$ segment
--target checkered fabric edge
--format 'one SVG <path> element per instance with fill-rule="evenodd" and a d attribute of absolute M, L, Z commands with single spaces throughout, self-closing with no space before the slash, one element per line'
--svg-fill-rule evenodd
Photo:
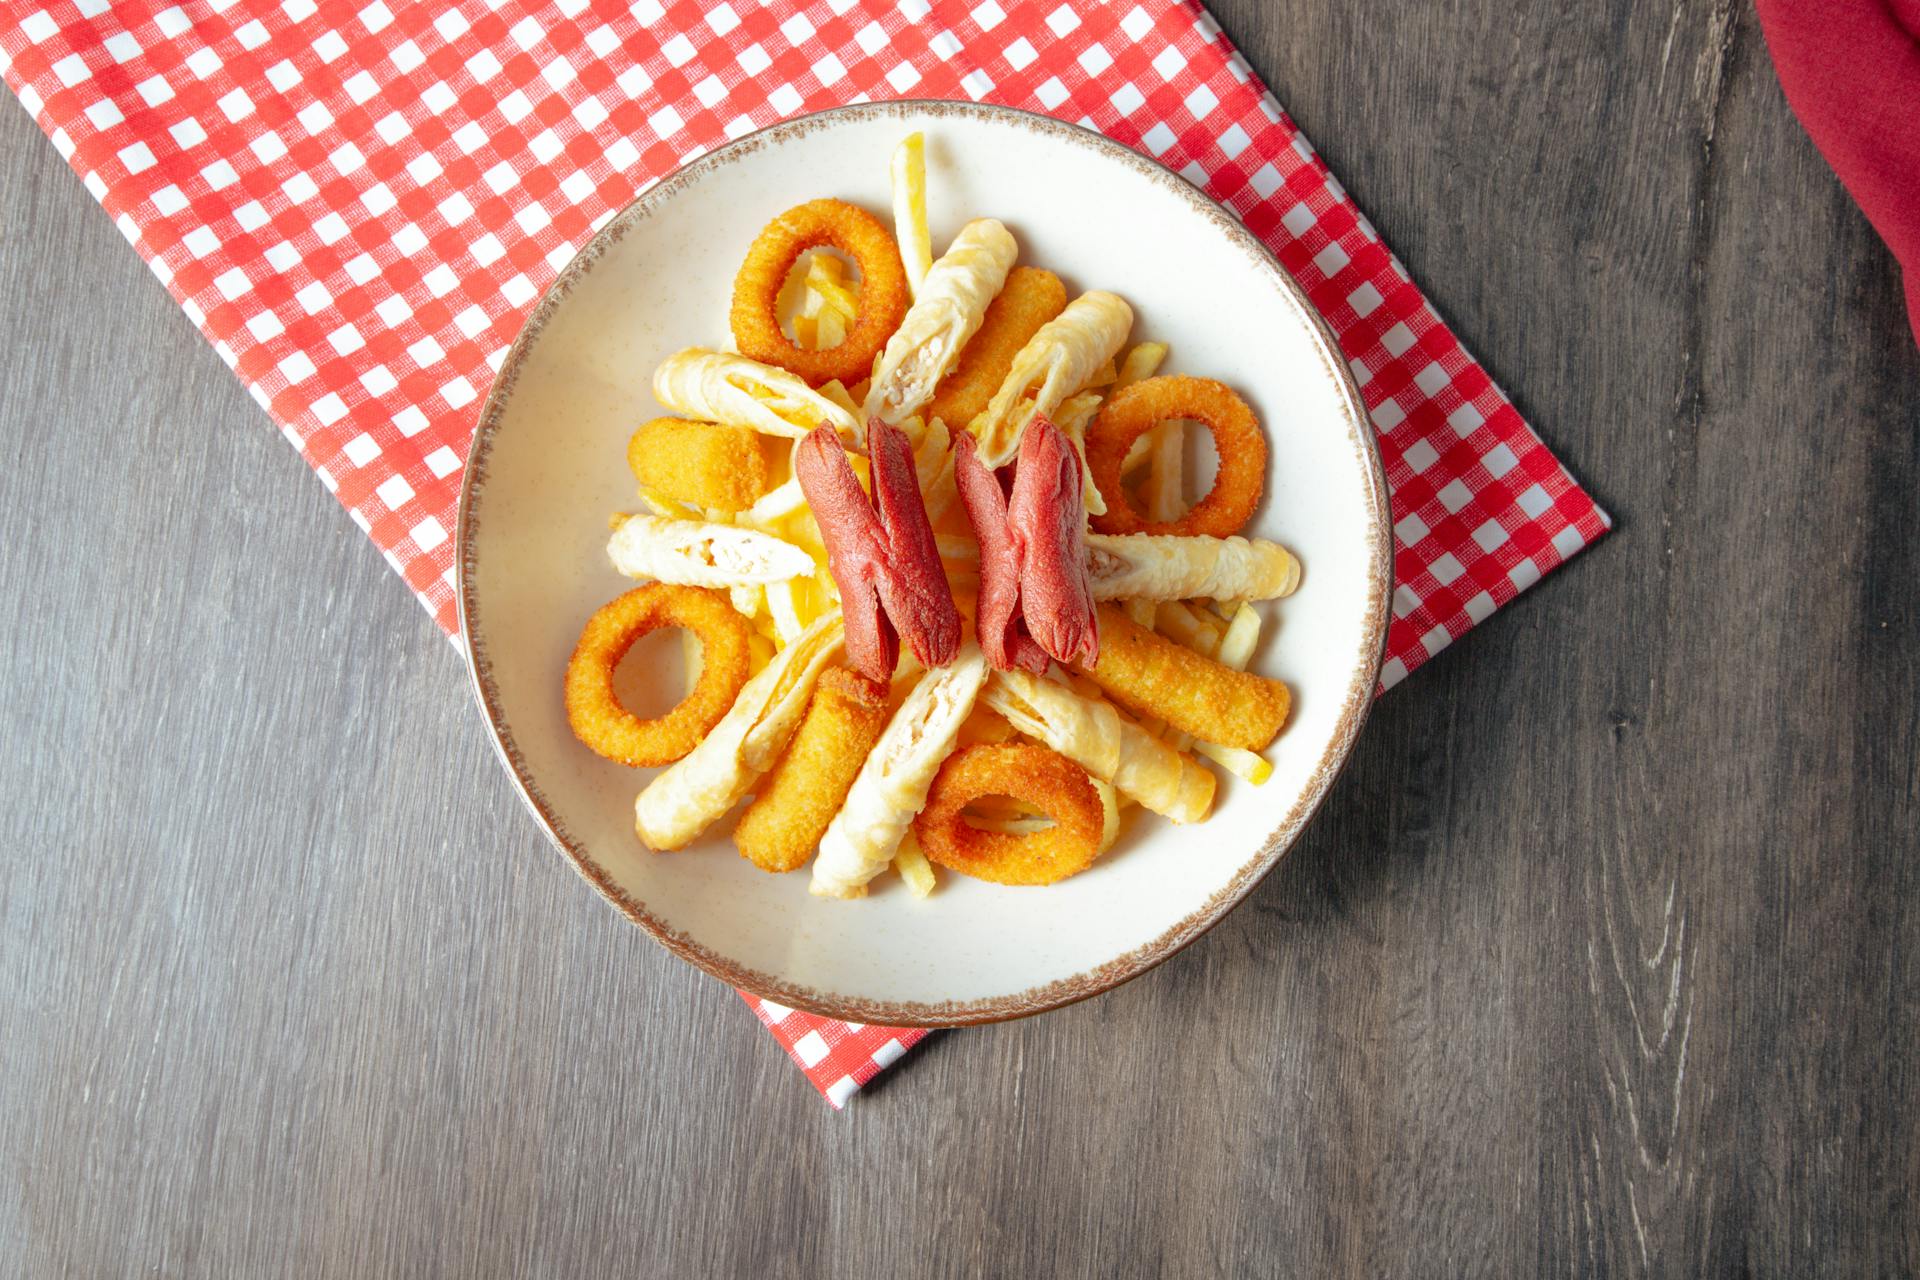
<path fill-rule="evenodd" d="M 1330 322 L 1365 394 L 1393 491 L 1397 585 L 1381 689 L 1391 686 L 1609 528 L 1608 518 L 1570 477 L 1438 316 L 1335 178 L 1202 7 L 1177 0 L 1074 4 L 872 0 L 605 4 L 568 0 L 531 4 L 212 0 L 180 4 L 10 0 L 0 18 L 0 73 L 116 225 L 443 629 L 455 628 L 452 532 L 461 471 L 479 401 L 530 304 L 597 227 L 645 187 L 725 140 L 804 111 L 889 96 L 968 98 L 1034 109 L 1093 128 L 1150 155 L 1220 200 L 1272 248 Z M 919 1033 L 838 1023 L 751 1000 L 763 1021 L 835 1106 L 912 1044 Z"/>

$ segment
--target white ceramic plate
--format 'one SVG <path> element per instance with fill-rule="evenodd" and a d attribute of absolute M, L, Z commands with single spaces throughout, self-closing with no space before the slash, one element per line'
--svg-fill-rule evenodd
<path fill-rule="evenodd" d="M 787 1004 L 870 1024 L 943 1025 L 1021 1016 L 1096 994 L 1151 967 L 1212 926 L 1278 861 L 1327 791 L 1366 716 L 1380 663 L 1391 578 L 1386 490 L 1359 398 L 1331 336 L 1289 277 L 1241 225 L 1182 179 L 1088 131 L 1004 108 L 908 101 L 843 108 L 779 125 L 708 154 L 648 191 L 600 231 L 545 295 L 510 352 L 484 408 L 467 469 L 459 526 L 461 616 L 479 703 L 517 785 L 561 850 L 594 886 L 676 953 L 729 982 Z M 1255 668 L 1292 686 L 1293 718 L 1269 752 L 1275 774 L 1258 789 L 1226 775 L 1210 821 L 1182 828 L 1135 809 L 1119 844 L 1090 871 L 1048 889 L 1001 887 L 941 871 L 939 891 L 918 901 L 889 873 L 857 903 L 811 898 L 805 873 L 768 876 L 733 851 L 728 818 L 687 851 L 662 856 L 643 849 L 633 831 L 633 797 L 650 776 L 598 759 L 572 738 L 562 706 L 562 673 L 580 626 L 593 609 L 632 586 L 608 565 L 606 513 L 636 505 L 623 447 L 634 425 L 659 412 L 648 388 L 657 361 L 685 345 L 727 346 L 730 285 L 748 244 L 770 217 L 804 200 L 830 194 L 887 214 L 889 153 L 914 128 L 926 131 L 935 251 L 970 217 L 997 216 L 1017 235 L 1023 261 L 1057 271 L 1073 293 L 1097 286 L 1128 298 L 1139 317 L 1133 338 L 1170 342 L 1169 371 L 1216 377 L 1235 387 L 1262 417 L 1272 450 L 1266 500 L 1250 532 L 1288 544 L 1305 564 L 1298 594 L 1263 607 L 1269 620 Z"/>

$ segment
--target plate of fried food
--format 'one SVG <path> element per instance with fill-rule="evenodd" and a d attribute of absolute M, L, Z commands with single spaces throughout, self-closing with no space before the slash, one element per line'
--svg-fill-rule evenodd
<path fill-rule="evenodd" d="M 1387 493 L 1361 401 L 1331 335 L 1289 276 L 1235 218 L 1175 175 L 1093 132 L 1002 107 L 902 101 L 842 108 L 776 125 L 701 156 L 609 220 L 542 298 L 507 357 L 484 407 L 466 473 L 457 545 L 463 633 L 481 710 L 514 781 L 564 856 L 620 911 L 686 960 L 766 999 L 858 1022 L 936 1027 L 1026 1015 L 1087 997 L 1145 971 L 1209 929 L 1282 857 L 1333 783 L 1367 714 L 1381 662 L 1391 578 Z"/>

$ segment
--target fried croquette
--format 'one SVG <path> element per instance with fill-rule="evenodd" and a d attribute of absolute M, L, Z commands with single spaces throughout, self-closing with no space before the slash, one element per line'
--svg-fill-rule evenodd
<path fill-rule="evenodd" d="M 630 438 L 627 454 L 630 469 L 641 489 L 703 510 L 732 514 L 749 507 L 768 489 L 769 469 L 759 434 L 746 427 L 660 416 L 641 425 Z"/>
<path fill-rule="evenodd" d="M 811 856 L 888 720 L 887 687 L 845 668 L 833 667 L 821 674 L 807 711 L 784 756 L 762 780 L 756 798 L 743 813 L 734 830 L 734 840 L 742 855 L 767 872 L 789 872 L 802 867 Z"/>
<path fill-rule="evenodd" d="M 962 348 L 956 364 L 940 383 L 925 412 L 928 419 L 940 418 L 957 432 L 984 411 L 1010 369 L 1015 356 L 1043 325 L 1064 311 L 1067 301 L 1064 283 L 1049 270 L 1025 266 L 1013 268 L 986 311 L 980 327 Z"/>
<path fill-rule="evenodd" d="M 1140 715 L 1157 718 L 1202 741 L 1253 751 L 1264 749 L 1283 727 L 1290 709 L 1290 692 L 1283 683 L 1229 668 L 1135 623 L 1120 607 L 1104 603 L 1097 607 L 1101 642 L 1096 663 L 1078 668 L 1118 703 Z"/>

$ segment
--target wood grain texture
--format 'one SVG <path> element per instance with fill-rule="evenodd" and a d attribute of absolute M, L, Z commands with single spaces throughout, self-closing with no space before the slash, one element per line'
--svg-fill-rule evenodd
<path fill-rule="evenodd" d="M 490 755 L 453 652 L 113 231 L 15 103 L 0 107 L 0 588 L 15 604 L 0 698 L 0 1254 L 19 1275 L 1220 1275 L 1901 1275 L 1920 1267 L 1920 521 L 1920 375 L 1891 262 L 1788 115 L 1748 8 L 1732 2 L 1377 6 L 1222 0 L 1214 10 L 1491 372 L 1620 520 L 1620 530 L 1387 698 L 1328 807 L 1291 859 L 1207 941 L 1110 996 L 1029 1022 L 936 1037 L 843 1114 L 832 1114 L 723 987 L 677 963 L 598 902 L 544 845 Z"/>

